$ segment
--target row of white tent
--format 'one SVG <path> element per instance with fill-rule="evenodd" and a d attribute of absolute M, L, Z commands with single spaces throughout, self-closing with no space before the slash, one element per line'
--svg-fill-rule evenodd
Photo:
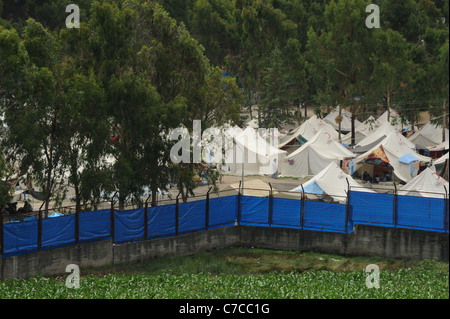
<path fill-rule="evenodd" d="M 381 159 L 393 169 L 396 180 L 407 183 L 417 175 L 419 168 L 418 163 L 429 165 L 432 161 L 431 157 L 419 154 L 416 150 L 419 141 L 426 146 L 433 144 L 448 149 L 448 140 L 442 144 L 442 128 L 429 124 L 408 138 L 399 133 L 398 127 L 392 125 L 387 119 L 386 112 L 377 119 L 370 118 L 356 128 L 357 143 L 351 150 L 343 145 L 348 138 L 348 135 L 344 135 L 342 142 L 338 141 L 339 134 L 330 123 L 314 115 L 290 133 L 280 138 L 277 149 L 271 145 L 251 127 L 234 136 L 236 141 L 235 154 L 244 151 L 244 164 L 235 160 L 224 166 L 224 172 L 229 173 L 241 174 L 243 168 L 245 175 L 273 174 L 277 169 L 280 176 L 298 177 L 314 176 L 332 163 L 350 162 L 346 173 L 352 173 L 356 171 L 361 175 L 365 170 L 372 174 L 374 165 L 367 163 L 366 159 L 375 157 Z M 395 111 L 391 111 L 391 119 L 398 117 Z M 256 158 L 256 161 L 247 161 L 248 157 Z M 426 138 L 430 143 L 424 143 Z M 445 134 L 448 138 L 448 129 Z M 440 146 L 436 143 L 440 142 Z"/>
<path fill-rule="evenodd" d="M 305 183 L 291 190 L 293 192 L 303 192 L 307 194 L 311 194 L 321 198 L 328 196 L 332 198 L 333 201 L 345 203 L 347 199 L 347 194 L 348 190 L 362 192 L 375 193 L 375 191 L 356 182 L 351 176 L 347 174 L 335 163 L 331 163 L 312 178 Z M 436 173 L 434 165 L 431 165 L 410 181 L 399 189 L 399 195 L 439 198 L 448 198 L 449 192 L 449 182 Z"/>

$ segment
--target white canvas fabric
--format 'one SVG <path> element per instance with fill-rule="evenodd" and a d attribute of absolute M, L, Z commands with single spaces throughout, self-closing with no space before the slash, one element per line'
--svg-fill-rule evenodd
<path fill-rule="evenodd" d="M 351 131 L 351 112 L 348 111 L 342 108 L 341 113 L 342 117 L 341 126 L 341 132 L 344 131 L 348 132 Z M 332 126 L 335 130 L 339 130 L 339 125 L 335 120 L 338 115 L 339 117 L 339 107 L 336 107 L 333 111 L 328 114 L 323 120 Z M 355 128 L 361 125 L 362 123 L 355 119 Z"/>
<path fill-rule="evenodd" d="M 338 137 L 338 132 L 329 124 L 315 115 L 314 115 L 306 121 L 291 133 L 287 134 L 284 138 L 279 141 L 278 149 L 283 147 L 290 142 L 295 139 L 300 135 L 309 141 L 312 138 L 322 129 L 329 134 L 332 138 L 337 139 Z"/>
<path fill-rule="evenodd" d="M 356 146 L 360 147 L 368 145 L 375 142 L 383 136 L 388 136 L 391 132 L 397 133 L 397 138 L 403 142 L 403 144 L 407 145 L 410 149 L 415 150 L 415 144 L 410 141 L 405 137 L 401 134 L 397 132 L 395 128 L 387 122 L 383 122 L 378 128 L 365 138 L 359 142 Z"/>
<path fill-rule="evenodd" d="M 362 166 L 358 163 L 363 160 L 371 153 L 382 145 L 388 159 L 390 163 L 394 170 L 394 174 L 401 180 L 405 182 L 409 181 L 414 177 L 411 173 L 411 164 L 407 164 L 399 162 L 399 158 L 409 153 L 419 160 L 418 161 L 427 163 L 431 162 L 431 158 L 421 155 L 417 153 L 406 144 L 403 135 L 397 132 L 393 131 L 387 135 L 385 139 L 384 139 L 369 150 L 359 156 L 355 159 L 356 165 L 356 171 Z"/>
<path fill-rule="evenodd" d="M 255 129 L 249 127 L 242 131 L 238 130 L 230 132 L 231 138 L 235 138 L 236 144 L 232 145 L 233 151 L 231 154 L 232 158 L 227 158 L 224 160 L 228 162 L 228 172 L 239 174 L 242 174 L 242 166 L 243 166 L 245 175 L 270 175 L 274 173 L 274 160 L 279 164 L 287 154 L 287 152 L 279 149 L 269 143 L 262 137 L 258 133 Z"/>
<path fill-rule="evenodd" d="M 418 175 L 402 187 L 398 193 L 401 195 L 416 196 L 438 198 L 444 198 L 446 193 L 445 188 L 447 189 L 447 195 L 449 191 L 449 182 L 437 174 L 432 166 L 428 167 Z"/>
<path fill-rule="evenodd" d="M 376 120 L 372 115 L 368 119 L 355 128 L 355 144 L 357 144 L 372 133 L 373 132 L 380 126 L 380 122 Z M 345 134 L 342 139 L 342 143 L 347 144 L 351 144 L 351 132 L 350 132 L 346 134 Z"/>
<path fill-rule="evenodd" d="M 345 173 L 340 168 L 336 163 L 332 162 L 321 171 L 317 174 L 311 179 L 305 183 L 291 190 L 291 191 L 295 191 L 302 192 L 302 185 L 306 194 L 308 189 L 317 189 L 317 186 L 326 194 L 331 197 L 336 201 L 345 203 L 347 195 L 348 185 L 350 185 L 351 189 L 363 192 L 374 192 L 374 191 L 364 187 L 355 181 L 352 177 Z"/>
<path fill-rule="evenodd" d="M 447 152 L 447 153 L 434 161 L 433 164 L 441 164 L 445 162 L 445 161 L 449 159 L 449 152 Z"/>
<path fill-rule="evenodd" d="M 314 175 L 318 173 L 332 162 L 355 157 L 355 155 L 330 136 L 330 134 L 322 129 L 315 135 L 315 136 L 297 150 L 284 158 L 281 167 L 281 172 L 283 176 L 291 176 L 298 177 L 310 175 Z"/>
<path fill-rule="evenodd" d="M 427 147 L 431 147 L 439 145 L 443 143 L 442 138 L 443 129 L 441 125 L 435 125 L 429 122 L 423 127 L 418 131 L 409 137 L 409 140 L 416 145 Z M 449 136 L 449 130 L 445 128 L 445 140 L 448 144 Z"/>
<path fill-rule="evenodd" d="M 408 121 L 404 124 L 402 124 L 400 115 L 394 110 L 391 109 L 389 119 L 390 117 L 390 121 L 387 120 L 388 116 L 388 111 L 385 111 L 381 116 L 377 118 L 380 124 L 387 123 L 389 123 L 398 131 L 408 128 L 412 128 L 412 126 Z"/>

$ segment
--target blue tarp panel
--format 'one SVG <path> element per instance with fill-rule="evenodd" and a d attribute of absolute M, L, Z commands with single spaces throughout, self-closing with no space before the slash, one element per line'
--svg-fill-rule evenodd
<path fill-rule="evenodd" d="M 65 215 L 57 212 L 55 212 L 53 213 L 47 217 L 60 217 Z"/>
<path fill-rule="evenodd" d="M 183 233 L 206 229 L 206 201 L 204 200 L 192 201 L 194 202 L 183 203 L 179 204 L 179 233 Z"/>
<path fill-rule="evenodd" d="M 75 215 L 73 214 L 71 215 L 62 216 L 51 218 L 44 218 L 42 221 L 42 247 L 46 248 L 64 245 L 68 244 L 75 243 Z"/>
<path fill-rule="evenodd" d="M 111 238 L 111 209 L 106 209 L 104 210 L 95 211 L 89 212 L 81 212 L 79 216 L 79 241 L 87 241 L 101 239 Z"/>
<path fill-rule="evenodd" d="M 345 225 L 346 205 L 340 204 L 322 202 L 310 201 L 305 201 L 304 224 L 304 229 L 338 232 L 345 232 Z"/>
<path fill-rule="evenodd" d="M 145 208 L 136 209 L 123 211 L 115 211 L 114 242 L 124 242 L 142 239 L 144 238 Z"/>
<path fill-rule="evenodd" d="M 445 232 L 444 225 L 444 199 L 436 198 L 430 198 L 415 196 L 398 195 L 398 207 L 397 226 L 400 227 L 416 228 L 439 231 Z"/>
<path fill-rule="evenodd" d="M 419 161 L 419 159 L 411 153 L 407 153 L 399 158 L 399 162 L 407 164 L 411 164 L 409 163 L 413 162 Z"/>
<path fill-rule="evenodd" d="M 18 223 L 12 223 L 4 224 L 4 255 L 36 250 L 38 249 L 38 220 L 29 221 Z"/>
<path fill-rule="evenodd" d="M 316 182 L 312 182 L 314 183 L 309 184 L 304 187 L 304 191 L 305 193 L 314 194 L 318 196 L 320 196 L 323 194 L 323 190 L 320 187 Z"/>
<path fill-rule="evenodd" d="M 237 208 L 238 198 L 237 194 L 232 196 L 214 198 L 210 198 L 209 203 L 209 228 L 213 228 L 219 226 L 229 226 L 234 225 L 237 218 Z"/>
<path fill-rule="evenodd" d="M 290 199 L 278 198 L 273 198 L 273 205 L 272 226 L 278 226 L 291 227 L 296 228 L 301 226 L 301 200 Z"/>
<path fill-rule="evenodd" d="M 176 218 L 176 205 L 172 204 L 170 205 L 151 207 L 148 208 L 148 238 L 162 237 L 167 236 L 175 235 L 176 229 L 175 230 Z"/>
<path fill-rule="evenodd" d="M 394 206 L 394 198 L 393 194 L 385 194 L 351 191 L 350 195 L 351 217 L 350 217 L 353 224 L 367 224 L 383 226 L 393 226 L 394 222 L 393 218 Z"/>
<path fill-rule="evenodd" d="M 269 197 L 258 197 L 242 196 L 241 203 L 241 225 L 250 225 L 267 226 L 268 224 L 269 201 Z"/>

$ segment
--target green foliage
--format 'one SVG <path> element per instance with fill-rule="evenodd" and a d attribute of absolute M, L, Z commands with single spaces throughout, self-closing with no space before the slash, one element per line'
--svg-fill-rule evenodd
<path fill-rule="evenodd" d="M 8 172 L 7 167 L 4 156 L 3 155 L 2 149 L 0 146 L 0 208 L 11 200 L 11 197 L 9 193 L 11 189 L 11 188 L 7 182 L 6 179 Z"/>
<path fill-rule="evenodd" d="M 40 276 L 26 280 L 7 280 L 0 283 L 0 295 L 6 299 L 28 298 L 39 299 L 142 299 L 150 298 L 159 299 L 325 299 L 449 299 L 449 282 L 448 263 L 438 262 L 434 260 L 413 261 L 389 260 L 378 258 L 356 257 L 350 258 L 320 254 L 262 250 L 237 248 L 231 250 L 180 257 L 165 257 L 133 265 L 117 265 L 83 273 L 78 290 L 65 287 L 65 277 L 47 278 Z M 367 289 L 365 267 L 370 263 L 380 264 L 380 288 Z M 343 266 L 333 270 L 335 263 Z"/>

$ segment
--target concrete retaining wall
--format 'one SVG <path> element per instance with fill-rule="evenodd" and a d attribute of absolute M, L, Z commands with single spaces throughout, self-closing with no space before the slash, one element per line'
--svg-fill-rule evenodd
<path fill-rule="evenodd" d="M 356 225 L 353 233 L 346 234 L 322 232 L 284 228 L 270 228 L 241 226 L 241 246 L 302 251 L 308 251 L 351 256 L 377 256 L 402 259 L 436 259 L 449 262 L 449 235 L 444 233 L 398 228 L 392 228 L 361 225 Z"/>
<path fill-rule="evenodd" d="M 285 250 L 308 251 L 342 255 L 365 256 L 380 256 L 393 258 L 416 259 L 435 259 L 449 261 L 449 234 L 407 229 L 356 225 L 354 233 L 347 234 L 280 228 L 245 226 L 234 226 L 203 231 L 172 237 L 147 240 L 116 245 L 110 240 L 99 241 L 77 245 L 58 248 L 4 258 L 0 258 L 0 280 L 16 278 L 29 278 L 37 274 L 46 275 L 64 275 L 66 266 L 70 264 L 77 264 L 79 269 L 116 264 L 136 263 L 146 260 L 171 255 L 188 255 L 210 250 L 238 246 Z"/>

